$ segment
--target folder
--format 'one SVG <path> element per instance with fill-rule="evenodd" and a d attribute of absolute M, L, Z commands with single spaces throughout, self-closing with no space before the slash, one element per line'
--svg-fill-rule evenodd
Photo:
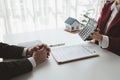
<path fill-rule="evenodd" d="M 85 46 L 81 46 L 80 44 L 78 45 L 74 45 L 70 46 L 60 47 L 52 48 L 51 51 L 52 55 L 58 64 L 60 64 L 74 61 L 79 60 L 86 59 L 99 56 L 95 51 L 91 50 L 88 50 L 90 49 L 83 47 Z"/>

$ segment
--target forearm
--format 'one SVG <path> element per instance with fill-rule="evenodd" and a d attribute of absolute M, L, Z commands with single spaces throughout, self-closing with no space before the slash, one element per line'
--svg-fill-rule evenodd
<path fill-rule="evenodd" d="M 36 63 L 34 58 L 32 57 L 28 58 L 28 59 L 32 65 L 33 69 L 34 68 L 36 67 Z"/>
<path fill-rule="evenodd" d="M 29 57 L 26 59 L 28 59 L 31 64 L 32 64 L 33 68 L 36 67 L 36 63 L 34 58 L 30 55 L 26 54 L 28 49 L 26 48 L 24 48 L 22 56 L 27 57 Z"/>
<path fill-rule="evenodd" d="M 103 39 L 100 43 L 99 41 L 99 45 L 103 48 L 106 48 L 111 51 L 117 53 L 119 52 L 120 54 L 120 38 L 118 37 L 119 38 L 110 37 L 103 35 Z"/>
<path fill-rule="evenodd" d="M 103 48 L 108 48 L 109 44 L 109 37 L 104 35 L 102 35 L 103 39 L 102 37 L 102 41 L 99 42 L 99 46 Z"/>
<path fill-rule="evenodd" d="M 112 37 L 109 37 L 109 44 L 108 49 L 112 51 L 112 52 L 119 53 L 120 55 L 120 37 L 116 38 Z"/>
<path fill-rule="evenodd" d="M 10 62 L 1 62 L 0 65 L 0 79 L 4 79 L 5 80 L 6 78 L 9 79 L 16 76 L 20 75 L 24 73 L 26 73 L 32 70 L 32 68 L 33 68 L 31 63 L 30 63 L 28 59 L 21 59 L 23 60 L 18 61 L 20 60 L 16 61 Z"/>
<path fill-rule="evenodd" d="M 23 49 L 25 48 L 22 47 L 15 46 L 13 45 L 9 45 L 4 43 L 0 43 L 0 57 L 5 58 L 22 58 Z"/>

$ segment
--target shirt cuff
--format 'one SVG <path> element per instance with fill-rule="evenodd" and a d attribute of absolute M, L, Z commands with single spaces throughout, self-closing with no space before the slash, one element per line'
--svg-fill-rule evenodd
<path fill-rule="evenodd" d="M 31 63 L 34 69 L 36 67 L 36 63 L 34 58 L 32 57 L 28 58 L 28 59 Z"/>
<path fill-rule="evenodd" d="M 0 58 L 0 62 L 3 62 L 3 58 Z"/>
<path fill-rule="evenodd" d="M 103 37 L 103 39 L 100 43 L 99 41 L 99 46 L 103 48 L 108 48 L 109 44 L 109 40 L 108 36 L 102 35 Z"/>
<path fill-rule="evenodd" d="M 24 48 L 22 56 L 26 56 L 26 54 L 27 48 Z"/>

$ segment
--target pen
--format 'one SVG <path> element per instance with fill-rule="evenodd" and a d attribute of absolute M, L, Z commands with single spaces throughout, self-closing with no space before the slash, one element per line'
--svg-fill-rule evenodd
<path fill-rule="evenodd" d="M 49 47 L 53 47 L 65 45 L 65 43 L 58 43 L 60 44 L 49 45 Z"/>

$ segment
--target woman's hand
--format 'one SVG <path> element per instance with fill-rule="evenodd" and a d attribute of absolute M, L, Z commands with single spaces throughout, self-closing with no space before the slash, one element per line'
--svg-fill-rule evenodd
<path fill-rule="evenodd" d="M 92 33 L 91 35 L 92 39 L 94 39 L 100 42 L 100 40 L 101 42 L 103 38 L 102 34 L 99 33 L 100 29 L 98 27 L 97 30 Z"/>

